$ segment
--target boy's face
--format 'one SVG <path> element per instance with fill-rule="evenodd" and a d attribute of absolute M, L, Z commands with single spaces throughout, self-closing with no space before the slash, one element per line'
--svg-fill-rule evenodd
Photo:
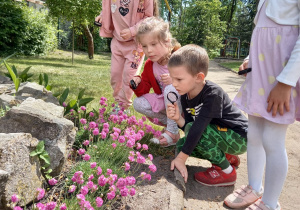
<path fill-rule="evenodd" d="M 169 67 L 170 77 L 171 75 L 173 85 L 180 95 L 184 95 L 184 94 L 193 92 L 194 91 L 196 86 L 199 85 L 199 79 L 196 74 L 194 77 L 192 74 L 188 72 L 187 68 L 184 66 L 176 66 L 174 67 Z"/>
<path fill-rule="evenodd" d="M 149 34 L 145 34 L 140 37 L 140 43 L 147 58 L 154 62 L 160 61 L 162 59 L 167 55 L 169 51 L 168 48 L 167 43 L 163 44 L 165 43 L 160 42 L 156 36 L 151 33 L 147 33 Z"/>

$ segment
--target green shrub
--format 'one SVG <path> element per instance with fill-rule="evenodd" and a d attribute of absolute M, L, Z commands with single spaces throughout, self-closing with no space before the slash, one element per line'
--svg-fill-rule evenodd
<path fill-rule="evenodd" d="M 57 43 L 56 33 L 56 29 L 48 18 L 46 10 L 38 11 L 31 7 L 27 7 L 24 3 L 16 2 L 9 0 L 4 0 L 4 2 L 0 3 L 0 46 L 3 46 L 0 51 L 0 55 L 4 55 L 11 54 L 15 52 L 21 53 L 27 55 L 40 55 L 56 49 Z"/>

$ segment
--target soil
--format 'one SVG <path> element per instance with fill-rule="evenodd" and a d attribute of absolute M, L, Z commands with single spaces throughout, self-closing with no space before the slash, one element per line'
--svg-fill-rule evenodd
<path fill-rule="evenodd" d="M 193 178 L 193 174 L 198 171 L 204 171 L 211 166 L 208 161 L 193 158 L 189 158 L 187 162 L 187 166 L 189 174 L 188 181 L 186 185 L 186 192 L 184 195 L 175 181 L 174 171 L 170 171 L 170 163 L 173 158 L 154 157 L 153 164 L 157 165 L 157 172 L 153 174 L 150 182 L 146 182 L 138 187 L 136 196 L 124 198 L 120 204 L 119 209 L 149 210 L 158 209 L 166 210 L 189 209 L 187 210 L 200 209 L 228 209 L 223 203 L 224 198 L 234 190 L 242 185 L 248 183 L 247 175 L 246 154 L 240 156 L 241 160 L 241 164 L 237 170 L 238 177 L 235 186 L 225 187 L 208 187 L 197 183 Z M 288 153 L 289 163 L 289 169 L 286 181 L 282 192 L 279 201 L 283 210 L 300 209 L 300 199 L 297 193 L 300 191 L 300 174 L 299 170 L 300 164 L 300 147 L 298 142 L 300 139 L 300 123 L 296 122 L 289 126 L 286 139 L 286 148 Z M 211 61 L 209 70 L 208 79 L 218 84 L 228 93 L 231 98 L 235 96 L 244 80 L 244 76 L 239 76 L 235 73 L 219 66 L 215 61 Z"/>

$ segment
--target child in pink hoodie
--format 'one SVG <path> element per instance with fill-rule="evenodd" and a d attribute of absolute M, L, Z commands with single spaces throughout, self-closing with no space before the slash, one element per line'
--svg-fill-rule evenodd
<path fill-rule="evenodd" d="M 157 0 L 102 0 L 102 12 L 94 20 L 101 23 L 100 34 L 101 37 L 112 37 L 111 48 L 112 53 L 111 60 L 111 85 L 113 89 L 113 96 L 123 109 L 127 109 L 132 103 L 131 99 L 134 93 L 128 85 L 132 77 L 139 73 L 141 67 L 144 59 L 144 54 L 142 50 L 135 41 L 135 37 L 138 26 L 141 21 L 146 18 L 154 15 L 158 16 Z"/>

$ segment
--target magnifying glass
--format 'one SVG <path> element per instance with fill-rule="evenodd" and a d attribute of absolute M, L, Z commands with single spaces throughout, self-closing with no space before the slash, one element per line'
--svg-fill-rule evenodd
<path fill-rule="evenodd" d="M 167 94 L 167 99 L 173 104 L 178 100 L 178 96 L 175 92 L 171 91 Z"/>

